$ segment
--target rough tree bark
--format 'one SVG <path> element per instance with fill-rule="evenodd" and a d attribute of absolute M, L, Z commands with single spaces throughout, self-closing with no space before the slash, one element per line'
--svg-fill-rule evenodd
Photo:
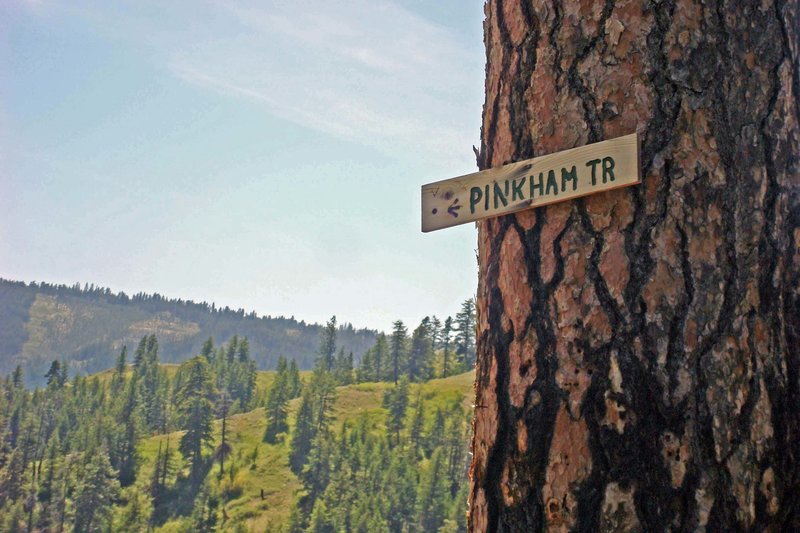
<path fill-rule="evenodd" d="M 642 185 L 479 222 L 478 354 L 469 525 L 471 531 L 800 531 L 800 201 L 798 109 L 798 1 L 727 2 L 671 1 L 542 1 L 490 0 L 485 8 L 486 88 L 479 167 L 488 168 L 638 131 L 641 137 Z"/>

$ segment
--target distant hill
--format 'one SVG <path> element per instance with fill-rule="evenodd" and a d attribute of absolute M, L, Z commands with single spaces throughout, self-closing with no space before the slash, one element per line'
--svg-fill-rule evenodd
<path fill-rule="evenodd" d="M 93 286 L 72 286 L 10 281 L 0 278 L 0 375 L 10 373 L 16 365 L 21 364 L 27 384 L 41 384 L 51 360 L 59 359 L 68 361 L 71 369 L 83 373 L 91 373 L 110 368 L 123 345 L 133 349 L 143 335 L 153 333 L 157 335 L 160 347 L 160 357 L 163 362 L 180 362 L 198 353 L 204 341 L 213 336 L 216 345 L 225 342 L 234 335 L 248 338 L 252 355 L 261 370 L 273 369 L 280 355 L 295 360 L 302 370 L 312 367 L 318 348 L 322 326 L 284 317 L 259 317 L 253 312 L 247 313 L 242 309 L 219 308 L 212 304 L 166 298 L 158 294 L 136 294 L 132 296 Z M 345 324 L 338 327 L 337 344 L 358 357 L 374 343 L 377 332 Z"/>

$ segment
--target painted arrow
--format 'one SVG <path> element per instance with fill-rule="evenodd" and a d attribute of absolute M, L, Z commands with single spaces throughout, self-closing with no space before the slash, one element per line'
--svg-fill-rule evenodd
<path fill-rule="evenodd" d="M 448 208 L 448 213 L 457 219 L 458 215 L 457 211 L 461 209 L 462 205 L 456 205 L 459 204 L 459 200 L 457 197 L 453 202 Z"/>

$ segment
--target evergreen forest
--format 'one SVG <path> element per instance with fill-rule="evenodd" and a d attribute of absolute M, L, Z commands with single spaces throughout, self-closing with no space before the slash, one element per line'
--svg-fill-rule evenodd
<path fill-rule="evenodd" d="M 259 371 L 249 338 L 235 334 L 218 345 L 210 336 L 193 356 L 178 364 L 164 363 L 158 335 L 146 333 L 134 346 L 120 348 L 112 368 L 87 376 L 70 370 L 67 360 L 54 359 L 41 377 L 43 386 L 29 389 L 20 365 L 0 381 L 0 531 L 197 531 L 360 532 L 465 531 L 469 422 L 474 360 L 474 302 L 468 299 L 453 318 L 425 317 L 413 330 L 398 319 L 390 332 L 376 334 L 374 342 L 359 358 L 343 346 L 335 316 L 321 327 L 313 369 L 303 370 L 292 357 L 279 357 L 274 371 Z"/>

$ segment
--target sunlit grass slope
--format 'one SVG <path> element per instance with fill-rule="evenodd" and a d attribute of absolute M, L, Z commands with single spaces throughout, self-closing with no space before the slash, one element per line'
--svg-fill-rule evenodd
<path fill-rule="evenodd" d="M 262 442 L 266 424 L 263 407 L 249 412 L 233 415 L 228 419 L 227 434 L 232 451 L 225 463 L 224 474 L 220 478 L 218 462 L 213 463 L 206 479 L 215 494 L 220 495 L 220 531 L 279 531 L 287 521 L 297 494 L 302 488 L 299 481 L 289 468 L 288 461 L 289 449 L 288 440 L 272 445 Z M 338 388 L 334 410 L 334 431 L 340 430 L 342 423 L 354 424 L 366 416 L 369 427 L 377 429 L 383 427 L 387 412 L 382 406 L 383 392 L 392 387 L 392 383 L 363 383 Z M 473 372 L 411 386 L 409 404 L 415 403 L 418 392 L 430 417 L 438 407 L 444 408 L 461 401 L 466 409 L 472 401 Z M 142 465 L 134 491 L 146 491 L 151 478 L 159 446 L 164 450 L 168 439 L 172 450 L 176 450 L 181 432 L 147 438 L 140 445 Z M 190 526 L 190 515 L 195 494 L 176 494 L 156 530 L 162 532 L 187 531 Z M 274 374 L 270 372 L 259 372 L 259 389 L 264 390 L 268 387 Z M 290 404 L 290 425 L 292 425 L 300 400 L 295 398 Z M 221 424 L 218 420 L 215 426 L 215 445 L 219 444 Z M 174 463 L 178 466 L 183 466 L 176 452 Z M 167 484 L 173 484 L 176 471 Z"/>

